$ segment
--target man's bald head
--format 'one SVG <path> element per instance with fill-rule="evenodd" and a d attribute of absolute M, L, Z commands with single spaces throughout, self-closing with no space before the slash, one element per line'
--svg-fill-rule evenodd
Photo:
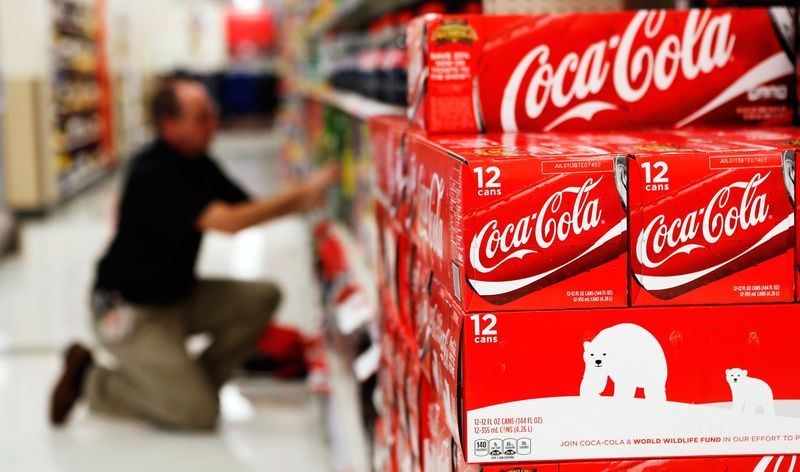
<path fill-rule="evenodd" d="M 162 83 L 154 95 L 151 104 L 151 117 L 160 138 L 187 157 L 196 157 L 206 153 L 211 143 L 218 124 L 217 114 L 213 103 L 205 87 L 198 81 L 190 79 L 172 79 Z"/>

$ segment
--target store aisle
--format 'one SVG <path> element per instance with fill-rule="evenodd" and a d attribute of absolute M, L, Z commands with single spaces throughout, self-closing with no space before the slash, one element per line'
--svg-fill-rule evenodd
<path fill-rule="evenodd" d="M 23 225 L 22 253 L 0 262 L 0 470 L 45 472 L 54 471 L 163 470 L 220 471 L 293 470 L 327 470 L 328 457 L 323 436 L 321 404 L 301 383 L 284 383 L 268 380 L 242 379 L 225 388 L 222 395 L 224 420 L 218 434 L 168 434 L 137 423 L 118 423 L 77 411 L 70 426 L 62 431 L 52 431 L 46 423 L 46 399 L 60 364 L 60 351 L 69 338 L 90 341 L 86 300 L 95 261 L 104 248 L 113 227 L 113 212 L 120 184 L 117 178 L 72 201 L 46 219 Z M 274 280 L 283 287 L 285 298 L 278 315 L 279 321 L 313 331 L 318 315 L 310 257 L 308 233 L 301 218 L 287 218 L 242 233 L 232 238 L 217 233 L 206 236 L 199 263 L 199 275 Z M 223 166 L 253 194 L 272 191 L 277 185 L 275 162 L 277 139 L 266 133 L 222 133 L 215 150 Z"/>

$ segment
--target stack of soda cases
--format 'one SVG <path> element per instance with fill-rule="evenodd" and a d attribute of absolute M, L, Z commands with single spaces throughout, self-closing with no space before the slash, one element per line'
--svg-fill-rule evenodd
<path fill-rule="evenodd" d="M 800 129 L 790 126 L 797 102 L 793 44 L 797 21 L 791 9 L 755 8 L 523 16 L 431 15 L 413 20 L 408 31 L 410 120 L 382 116 L 369 121 L 379 224 L 382 369 L 377 395 L 383 407 L 376 436 L 376 470 L 474 471 L 622 471 L 626 470 L 733 471 L 794 470 L 800 448 L 800 314 L 796 293 L 798 271 L 795 151 L 800 148 Z"/>

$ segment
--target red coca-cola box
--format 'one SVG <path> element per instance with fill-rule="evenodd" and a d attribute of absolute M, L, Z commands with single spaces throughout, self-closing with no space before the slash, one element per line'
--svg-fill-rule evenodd
<path fill-rule="evenodd" d="M 402 472 L 401 456 L 403 447 L 403 438 L 401 438 L 401 432 L 399 426 L 399 412 L 396 406 L 390 412 L 392 432 L 391 433 L 390 445 L 391 445 L 390 451 L 391 455 L 390 462 L 390 471 Z"/>
<path fill-rule="evenodd" d="M 464 320 L 464 314 L 457 304 L 441 285 L 434 281 L 433 288 L 433 297 L 441 300 L 441 310 L 434 312 L 430 320 L 431 326 L 431 369 L 434 389 L 441 400 L 442 414 L 442 420 L 455 442 L 461 444 L 462 420 L 459 413 L 461 409 L 459 402 L 462 370 L 464 366 L 461 348 L 461 333 Z"/>
<path fill-rule="evenodd" d="M 418 252 L 415 248 L 412 259 L 413 263 L 410 288 L 412 303 L 412 317 L 414 325 L 413 334 L 422 377 L 431 382 L 431 319 L 444 309 L 445 300 L 433 290 L 434 279 L 432 271 L 422 257 L 415 257 Z"/>
<path fill-rule="evenodd" d="M 372 443 L 372 456 L 373 468 L 377 470 L 398 471 L 397 452 L 397 437 L 398 431 L 397 416 L 397 407 L 393 399 L 389 399 L 387 395 L 394 396 L 393 385 L 391 385 L 392 392 L 388 392 L 385 387 L 392 384 L 392 375 L 390 370 L 383 368 L 378 372 L 378 379 L 379 385 L 376 405 L 378 414 L 374 425 Z"/>
<path fill-rule="evenodd" d="M 627 305 L 627 220 L 624 205 L 624 165 L 619 165 L 618 155 L 571 136 L 550 134 L 429 135 L 411 132 L 408 142 L 407 200 L 402 204 L 409 208 L 410 236 L 420 258 L 429 266 L 434 278 L 442 282 L 467 311 L 618 307 Z"/>
<path fill-rule="evenodd" d="M 403 470 L 414 471 L 420 471 L 422 462 L 421 413 L 420 408 L 424 378 L 422 377 L 419 362 L 416 358 L 416 354 L 410 346 L 405 346 L 407 357 L 402 383 L 398 384 L 398 395 L 401 399 L 398 411 L 400 415 L 399 424 L 402 434 L 406 442 L 400 462 L 405 465 Z"/>
<path fill-rule="evenodd" d="M 432 133 L 468 133 L 485 132 L 617 130 L 635 127 L 675 127 L 721 125 L 790 124 L 794 111 L 795 67 L 791 43 L 796 26 L 779 21 L 788 15 L 786 8 L 738 9 L 646 10 L 608 13 L 584 13 L 522 16 L 426 15 L 411 22 L 408 33 L 410 113 L 415 124 Z"/>
<path fill-rule="evenodd" d="M 373 162 L 374 192 L 378 201 L 388 210 L 390 215 L 394 218 L 399 216 L 397 213 L 404 190 L 404 180 L 405 172 L 403 168 L 405 161 L 405 135 L 410 125 L 407 119 L 394 116 L 371 117 L 368 121 L 368 126 L 371 162 Z"/>
<path fill-rule="evenodd" d="M 411 282 L 413 257 L 415 256 L 413 245 L 409 236 L 402 228 L 397 219 L 392 217 L 389 210 L 379 203 L 375 205 L 378 234 L 379 255 L 378 260 L 378 283 L 387 296 L 387 302 L 398 315 L 400 323 L 409 331 L 413 331 L 413 314 L 410 284 Z"/>
<path fill-rule="evenodd" d="M 452 434 L 462 444 L 468 462 L 486 464 L 585 460 L 706 457 L 797 454 L 800 450 L 800 379 L 795 373 L 800 354 L 796 347 L 799 322 L 794 304 L 763 305 L 756 311 L 748 305 L 522 312 L 462 313 L 456 308 L 436 329 L 434 375 Z"/>
<path fill-rule="evenodd" d="M 777 148 L 782 152 L 783 164 L 783 178 L 789 192 L 791 201 L 796 207 L 795 228 L 800 220 L 800 208 L 796 203 L 796 199 L 798 183 L 796 177 L 796 155 L 800 148 L 800 127 L 782 127 L 780 128 L 741 128 L 710 130 L 703 130 L 702 133 L 712 133 L 715 137 L 731 141 L 744 141 L 750 143 L 756 143 Z M 796 246 L 795 253 L 796 262 L 795 267 L 795 294 L 796 300 L 800 300 L 800 255 L 800 250 Z M 796 237 L 796 244 L 800 241 Z M 698 129 L 697 133 L 702 132 Z"/>
<path fill-rule="evenodd" d="M 441 396 L 434 388 L 428 388 L 426 396 L 430 401 L 423 404 L 425 408 L 424 419 L 426 425 L 423 436 L 422 445 L 423 454 L 422 459 L 423 470 L 427 472 L 452 471 L 457 472 L 480 472 L 484 469 L 479 465 L 467 463 L 463 452 L 459 444 L 455 441 L 448 428 Z"/>
<path fill-rule="evenodd" d="M 402 326 L 396 325 L 392 331 L 392 350 L 386 354 L 392 364 L 391 375 L 391 387 L 393 391 L 396 431 L 395 437 L 396 455 L 399 470 L 406 471 L 415 471 L 420 470 L 421 459 L 420 438 L 420 390 L 422 382 L 422 372 L 417 355 L 417 349 L 408 332 Z"/>
<path fill-rule="evenodd" d="M 397 392 L 395 382 L 397 369 L 403 367 L 396 364 L 396 360 L 398 347 L 399 327 L 398 317 L 395 311 L 389 307 L 384 309 L 381 314 L 380 321 L 380 327 L 381 371 L 379 372 L 378 383 L 379 390 L 382 394 L 382 402 L 388 407 L 394 408 L 397 403 Z M 386 308 L 386 297 L 382 290 L 380 294 L 380 299 Z"/>
<path fill-rule="evenodd" d="M 800 31 L 800 7 L 796 7 L 794 12 L 795 38 L 795 50 L 796 56 L 795 65 L 800 64 L 800 34 L 797 33 Z M 795 125 L 800 125 L 800 67 L 796 67 L 796 93 L 795 98 L 797 101 L 796 105 Z"/>
<path fill-rule="evenodd" d="M 411 450 L 413 470 L 422 471 L 422 413 L 423 391 L 425 388 L 426 379 L 422 374 L 422 369 L 419 361 L 416 356 L 418 354 L 410 349 L 409 357 L 409 361 L 407 365 L 406 380 L 403 386 L 404 394 L 406 398 L 407 418 L 406 423 Z"/>
<path fill-rule="evenodd" d="M 412 454 L 411 449 L 410 439 L 407 431 L 399 427 L 397 433 L 396 449 L 398 469 L 400 471 L 410 471 L 412 472 L 418 470 L 418 464 Z M 398 410 L 398 415 L 404 414 Z"/>
<path fill-rule="evenodd" d="M 627 142 L 614 148 L 629 155 L 628 192 L 630 264 L 630 306 L 788 302 L 795 300 L 795 250 L 794 155 L 771 145 L 723 137 L 707 132 L 652 133 L 628 134 Z M 585 137 L 613 148 L 599 134 Z"/>
<path fill-rule="evenodd" d="M 409 431 L 408 420 L 408 412 L 407 399 L 405 389 L 410 358 L 410 346 L 401 330 L 397 330 L 395 340 L 396 345 L 394 351 L 394 356 L 391 360 L 393 367 L 392 373 L 394 374 L 393 385 L 395 392 L 396 403 L 399 416 L 399 426 L 405 434 Z"/>
<path fill-rule="evenodd" d="M 393 220 L 383 205 L 376 204 L 375 209 L 377 237 L 377 253 L 376 262 L 377 282 L 380 289 L 385 292 L 389 298 L 389 305 L 396 311 L 399 305 L 396 299 L 395 289 L 396 279 L 395 279 L 397 260 L 397 249 L 398 245 L 397 238 L 398 231 L 394 229 L 394 224 Z"/>
<path fill-rule="evenodd" d="M 441 397 L 432 385 L 428 384 L 423 392 L 423 401 L 421 406 L 423 426 L 421 442 L 423 471 L 452 470 L 451 461 L 452 456 L 451 447 L 454 442 L 444 418 Z"/>
<path fill-rule="evenodd" d="M 374 424 L 372 442 L 372 464 L 374 470 L 396 470 L 391 463 L 391 455 L 390 435 L 389 431 L 390 423 L 387 419 L 388 414 L 385 413 L 378 416 Z"/>
<path fill-rule="evenodd" d="M 400 329 L 398 317 L 395 311 L 390 308 L 385 310 L 381 319 L 381 368 L 378 373 L 378 383 L 379 401 L 378 410 L 380 414 L 382 430 L 375 432 L 385 435 L 380 438 L 382 442 L 380 449 L 375 451 L 374 462 L 383 464 L 384 470 L 401 471 L 400 464 L 401 457 L 408 458 L 405 454 L 407 450 L 407 438 L 402 435 L 406 432 L 401 427 L 400 421 L 403 417 L 401 411 L 405 406 L 402 394 L 398 385 L 398 381 L 405 369 L 405 347 Z"/>
<path fill-rule="evenodd" d="M 713 139 L 721 139 L 731 142 L 742 142 L 750 144 L 760 144 L 787 150 L 793 150 L 800 147 L 800 127 L 787 126 L 785 127 L 736 127 L 708 128 L 685 130 L 680 132 L 674 131 L 672 132 L 689 136 L 707 136 Z"/>
<path fill-rule="evenodd" d="M 420 383 L 418 412 L 419 410 L 419 436 L 420 464 L 422 471 L 436 470 L 429 467 L 434 464 L 426 462 L 432 460 L 431 443 L 431 427 L 430 422 L 431 404 L 437 401 L 437 396 L 430 382 L 423 376 Z"/>

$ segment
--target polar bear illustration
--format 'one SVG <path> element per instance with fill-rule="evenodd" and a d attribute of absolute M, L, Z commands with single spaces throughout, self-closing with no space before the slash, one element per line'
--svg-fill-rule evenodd
<path fill-rule="evenodd" d="M 637 388 L 644 388 L 645 399 L 665 401 L 666 397 L 665 387 L 668 371 L 664 352 L 658 341 L 650 332 L 635 324 L 624 323 L 604 329 L 591 341 L 584 342 L 584 354 L 585 370 L 580 389 L 580 396 L 599 396 L 605 388 L 608 377 L 614 382 L 614 397 L 625 398 L 634 398 Z"/>
<path fill-rule="evenodd" d="M 748 413 L 756 413 L 760 408 L 763 414 L 775 415 L 773 393 L 769 385 L 762 380 L 748 376 L 748 371 L 737 368 L 726 369 L 726 379 L 731 389 L 733 405 L 732 408 L 735 411 L 740 411 Z"/>

